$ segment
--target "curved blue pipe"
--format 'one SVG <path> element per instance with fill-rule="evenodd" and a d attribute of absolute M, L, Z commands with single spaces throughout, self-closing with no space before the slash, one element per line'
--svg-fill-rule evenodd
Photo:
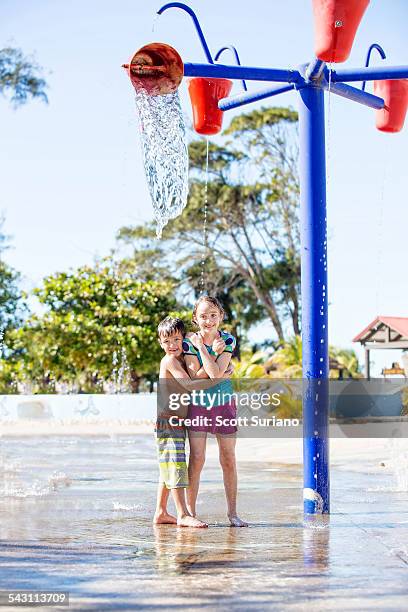
<path fill-rule="evenodd" d="M 367 53 L 365 65 L 366 69 L 369 66 L 371 54 L 374 49 L 378 51 L 380 55 L 383 60 L 386 59 L 386 55 L 383 49 L 379 44 L 375 43 L 373 43 L 369 48 Z M 361 89 L 365 92 L 366 82 L 366 81 L 363 81 Z"/>
<path fill-rule="evenodd" d="M 220 49 L 217 53 L 215 57 L 215 62 L 218 60 L 222 53 L 226 50 L 230 50 L 233 54 L 235 58 L 237 65 L 241 65 L 240 59 L 237 50 L 234 45 L 228 45 L 230 46 L 225 46 Z M 245 92 L 248 90 L 247 87 L 246 82 L 243 78 L 242 82 L 243 88 Z"/>
<path fill-rule="evenodd" d="M 172 8 L 178 8 L 188 13 L 191 17 L 198 35 L 205 54 L 207 59 L 209 63 L 214 64 L 214 60 L 213 59 L 197 17 L 193 10 L 188 6 L 182 3 L 178 2 L 171 2 L 162 6 L 157 12 L 158 15 L 160 15 L 166 10 Z"/>

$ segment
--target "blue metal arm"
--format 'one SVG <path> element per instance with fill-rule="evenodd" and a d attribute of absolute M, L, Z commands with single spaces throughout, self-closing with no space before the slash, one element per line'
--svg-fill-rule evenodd
<path fill-rule="evenodd" d="M 284 85 L 271 87 L 256 91 L 257 92 L 243 93 L 220 100 L 218 106 L 220 110 L 224 111 L 233 109 L 247 104 L 277 95 L 294 89 L 296 87 L 292 84 Z M 297 88 L 303 87 L 301 85 Z"/>
<path fill-rule="evenodd" d="M 178 8 L 188 13 L 192 18 L 195 27 L 208 62 L 212 64 L 214 63 L 213 59 L 197 17 L 193 10 L 188 6 L 182 3 L 178 2 L 171 2 L 162 6 L 157 12 L 158 16 L 168 9 L 173 8 Z"/>
<path fill-rule="evenodd" d="M 184 72 L 185 76 L 196 77 L 205 77 L 239 79 L 279 82 L 301 84 L 305 81 L 297 70 L 278 69 L 274 69 L 259 67 L 233 66 L 232 65 L 214 64 L 186 63 L 184 66 Z"/>
<path fill-rule="evenodd" d="M 308 64 L 305 70 L 305 74 L 304 75 L 307 82 L 316 80 L 320 78 L 325 68 L 325 62 L 317 58 L 316 57 L 313 61 Z"/>
<path fill-rule="evenodd" d="M 222 53 L 226 50 L 230 50 L 233 54 L 235 58 L 236 62 L 237 65 L 241 65 L 240 59 L 237 50 L 233 45 L 228 45 L 230 46 L 225 46 L 220 49 L 216 54 L 215 58 L 215 62 L 218 60 Z M 243 78 L 242 83 L 244 91 L 247 91 L 247 87 L 246 82 Z"/>
<path fill-rule="evenodd" d="M 353 101 L 375 109 L 382 109 L 384 106 L 384 101 L 382 98 L 366 92 L 359 89 L 351 86 L 344 83 L 332 83 L 330 87 L 330 91 L 342 97 L 349 99 Z"/>
<path fill-rule="evenodd" d="M 380 55 L 383 60 L 386 59 L 386 55 L 384 51 L 380 45 L 376 43 L 373 43 L 369 48 L 367 53 L 365 65 L 366 69 L 369 66 L 371 54 L 374 49 L 378 51 Z M 366 83 L 366 81 L 364 80 L 361 87 L 362 91 L 365 91 Z"/>
<path fill-rule="evenodd" d="M 332 82 L 349 82 L 367 80 L 378 80 L 391 79 L 391 80 L 408 78 L 408 66 L 405 65 L 401 66 L 393 66 L 366 68 L 358 68 L 344 69 L 332 72 Z"/>

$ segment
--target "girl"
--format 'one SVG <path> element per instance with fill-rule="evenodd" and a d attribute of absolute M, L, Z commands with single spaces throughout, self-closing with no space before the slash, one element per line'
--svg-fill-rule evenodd
<path fill-rule="evenodd" d="M 219 448 L 219 458 L 222 469 L 227 506 L 227 514 L 232 527 L 243 527 L 248 525 L 238 517 L 236 508 L 237 488 L 237 476 L 235 450 L 237 428 L 228 424 L 229 420 L 236 418 L 236 405 L 232 398 L 233 388 L 229 379 L 221 380 L 230 364 L 236 341 L 231 334 L 218 329 L 224 317 L 224 310 L 217 299 L 207 296 L 201 296 L 196 303 L 193 312 L 193 322 L 198 326 L 198 331 L 185 337 L 183 343 L 183 349 L 187 370 L 191 378 L 201 378 L 206 376 L 218 382 L 204 393 L 205 405 L 190 405 L 188 417 L 192 419 L 198 417 L 199 424 L 189 428 L 190 453 L 189 462 L 189 487 L 187 491 L 187 500 L 189 511 L 192 516 L 196 516 L 196 502 L 199 486 L 200 476 L 205 460 L 206 440 L 208 432 L 216 435 Z M 217 417 L 221 417 L 223 424 L 217 424 Z M 231 399 L 224 403 L 223 396 Z"/>

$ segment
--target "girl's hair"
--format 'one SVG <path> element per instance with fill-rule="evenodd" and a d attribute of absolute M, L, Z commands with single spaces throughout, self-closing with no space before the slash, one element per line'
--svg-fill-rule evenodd
<path fill-rule="evenodd" d="M 176 333 L 180 333 L 184 338 L 186 331 L 185 333 L 185 329 L 184 322 L 180 318 L 174 317 L 167 317 L 162 320 L 158 326 L 158 334 L 159 338 L 166 338 Z"/>
<path fill-rule="evenodd" d="M 211 305 L 215 307 L 220 311 L 221 319 L 224 319 L 225 313 L 223 308 L 221 304 L 217 298 L 205 295 L 200 297 L 199 297 L 194 306 L 192 316 L 192 320 L 195 325 L 198 325 L 196 318 L 197 309 L 201 304 L 206 303 Z"/>

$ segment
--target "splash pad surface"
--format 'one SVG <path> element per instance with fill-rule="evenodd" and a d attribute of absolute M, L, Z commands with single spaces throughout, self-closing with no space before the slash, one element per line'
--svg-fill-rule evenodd
<path fill-rule="evenodd" d="M 8 495 L 0 498 L 1 530 L 1 589 L 21 588 L 40 589 L 58 588 L 70 591 L 70 608 L 75 610 L 152 609 L 163 605 L 193 609 L 203 606 L 220 609 L 267 609 L 272 608 L 303 610 L 307 604 L 318 610 L 355 610 L 378 606 L 380 594 L 381 609 L 404 609 L 407 595 L 408 549 L 408 493 L 390 489 L 391 476 L 387 469 L 379 467 L 382 451 L 357 460 L 354 451 L 353 472 L 344 467 L 346 455 L 335 457 L 333 468 L 332 516 L 304 522 L 301 508 L 302 486 L 300 439 L 296 441 L 296 463 L 283 464 L 278 448 L 267 453 L 274 463 L 263 461 L 258 440 L 256 458 L 250 448 L 239 463 L 241 511 L 251 524 L 249 530 L 227 528 L 221 472 L 217 460 L 215 443 L 210 444 L 198 511 L 212 524 L 208 530 L 179 529 L 169 526 L 153 528 L 151 522 L 155 501 L 157 470 L 153 437 L 123 436 L 47 438 L 3 438 L 4 463 L 0 466 L 1 483 L 8 486 Z M 239 455 L 248 441 L 239 440 Z M 247 460 L 250 452 L 255 460 Z"/>

